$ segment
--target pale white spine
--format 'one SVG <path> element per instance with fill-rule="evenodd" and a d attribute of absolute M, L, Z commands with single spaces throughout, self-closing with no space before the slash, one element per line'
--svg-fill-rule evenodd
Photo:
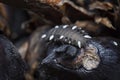
<path fill-rule="evenodd" d="M 50 40 L 52 40 L 54 37 L 54 35 L 51 35 L 49 39 Z"/>

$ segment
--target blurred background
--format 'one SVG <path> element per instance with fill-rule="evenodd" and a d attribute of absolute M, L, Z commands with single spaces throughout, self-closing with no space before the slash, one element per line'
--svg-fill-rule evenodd
<path fill-rule="evenodd" d="M 17 48 L 23 60 L 24 59 L 26 61 L 29 66 L 29 69 L 25 76 L 26 76 L 26 80 L 35 80 L 35 78 L 34 74 L 38 64 L 38 59 L 40 63 L 41 59 L 42 61 L 42 57 L 40 58 L 44 52 L 40 39 L 40 36 L 45 32 L 56 25 L 69 24 L 74 24 L 84 29 L 89 32 L 89 34 L 95 37 L 100 36 L 110 36 L 114 37 L 118 39 L 120 38 L 120 5 L 119 0 L 39 0 L 42 2 L 36 2 L 36 0 L 31 0 L 27 2 L 24 4 L 20 3 L 22 4 L 16 5 L 19 4 L 14 2 L 13 1 L 14 5 L 7 3 L 7 1 L 2 1 L 0 4 L 0 30 L 1 34 L 3 34 L 12 41 Z M 4 4 L 4 2 L 6 3 L 8 4 Z M 27 8 L 26 6 L 27 4 Z"/>

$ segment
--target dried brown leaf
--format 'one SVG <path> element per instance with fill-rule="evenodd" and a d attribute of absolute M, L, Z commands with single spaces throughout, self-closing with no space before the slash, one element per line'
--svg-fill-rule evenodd
<path fill-rule="evenodd" d="M 110 20 L 106 17 L 95 17 L 95 21 L 98 25 L 100 23 L 104 25 L 109 28 L 114 29 L 116 28 L 112 25 L 112 24 Z"/>
<path fill-rule="evenodd" d="M 54 6 L 58 6 L 63 4 L 65 0 L 40 0 L 40 2 L 48 4 Z"/>
<path fill-rule="evenodd" d="M 89 6 L 90 11 L 91 10 L 98 9 L 107 11 L 113 9 L 113 5 L 109 2 L 101 2 L 97 1 L 93 3 Z"/>
<path fill-rule="evenodd" d="M 77 11 L 84 13 L 82 14 L 90 15 L 94 15 L 92 13 L 88 11 L 83 7 L 78 6 L 76 5 L 71 1 L 66 1 L 65 3 L 64 1 L 64 5 L 66 3 L 67 4 L 74 8 L 75 10 L 79 10 Z"/>
<path fill-rule="evenodd" d="M 100 26 L 97 24 L 91 21 L 76 21 L 76 23 L 75 24 L 80 27 L 83 28 L 88 31 L 93 32 L 97 32 L 95 31 L 99 30 Z"/>

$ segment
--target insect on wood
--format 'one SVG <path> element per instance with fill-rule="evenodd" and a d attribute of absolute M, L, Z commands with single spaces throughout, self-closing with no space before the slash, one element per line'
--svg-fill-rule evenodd
<path fill-rule="evenodd" d="M 42 35 L 41 38 L 44 39 L 44 40 L 49 42 L 50 41 L 58 41 L 69 44 L 76 46 L 80 48 L 85 46 L 86 45 L 86 41 L 89 37 L 90 38 L 92 37 L 90 36 L 82 29 L 77 27 L 78 26 L 72 25 L 62 25 L 58 26 L 58 25 L 48 31 L 47 33 Z"/>

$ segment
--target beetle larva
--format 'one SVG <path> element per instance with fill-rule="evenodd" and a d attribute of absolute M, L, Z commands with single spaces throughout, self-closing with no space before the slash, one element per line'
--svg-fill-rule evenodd
<path fill-rule="evenodd" d="M 48 31 L 47 33 L 42 35 L 41 38 L 44 38 L 46 42 L 47 41 L 59 41 L 69 44 L 76 46 L 80 48 L 85 46 L 86 44 L 86 40 L 87 38 L 91 38 L 92 37 L 88 35 L 85 31 L 80 28 L 76 27 L 78 26 L 72 25 L 59 25 L 61 26 L 56 26 Z"/>

